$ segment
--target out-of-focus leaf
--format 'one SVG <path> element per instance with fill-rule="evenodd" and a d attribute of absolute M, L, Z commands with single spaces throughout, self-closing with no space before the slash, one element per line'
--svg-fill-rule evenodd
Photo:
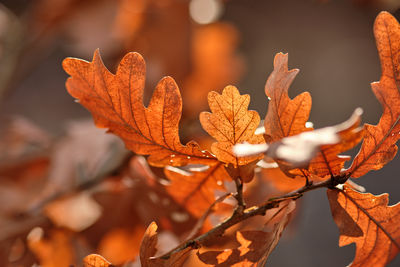
<path fill-rule="evenodd" d="M 44 231 L 40 228 L 35 228 L 28 234 L 27 241 L 29 249 L 35 254 L 39 261 L 40 266 L 45 267 L 67 267 L 72 265 L 75 261 L 74 251 L 73 250 L 68 232 L 61 230 L 55 229 L 49 232 L 48 238 L 44 238 Z"/>
<path fill-rule="evenodd" d="M 60 227 L 65 227 L 74 231 L 79 232 L 89 227 L 93 224 L 100 218 L 102 211 L 100 205 L 92 199 L 90 195 L 86 192 L 82 192 L 78 194 L 55 200 L 51 202 L 44 207 L 44 211 L 47 216 L 53 221 L 53 223 Z"/>

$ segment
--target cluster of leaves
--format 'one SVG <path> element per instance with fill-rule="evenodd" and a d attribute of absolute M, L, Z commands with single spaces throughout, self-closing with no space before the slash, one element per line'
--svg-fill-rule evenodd
<path fill-rule="evenodd" d="M 338 125 L 315 130 L 307 123 L 311 107 L 311 96 L 305 92 L 292 99 L 288 96 L 288 88 L 299 70 L 288 70 L 288 54 L 276 54 L 273 70 L 264 88 L 269 100 L 268 110 L 263 127 L 259 130 L 260 118 L 257 112 L 248 110 L 250 96 L 241 94 L 234 86 L 226 86 L 222 93 L 210 92 L 207 98 L 211 112 L 201 112 L 200 117 L 201 126 L 217 141 L 212 144 L 209 152 L 193 141 L 184 144 L 180 141 L 179 130 L 182 108 L 182 99 L 177 85 L 171 77 L 165 77 L 158 83 L 147 108 L 142 104 L 145 84 L 145 62 L 138 53 L 129 53 L 121 60 L 115 75 L 108 71 L 96 50 L 92 62 L 71 58 L 64 59 L 63 68 L 71 76 L 66 82 L 67 91 L 92 113 L 96 126 L 107 130 L 123 139 L 127 148 L 137 154 L 147 156 L 147 161 L 151 166 L 162 168 L 170 184 L 165 186 L 167 194 L 189 214 L 198 221 L 193 230 L 177 247 L 167 252 L 157 254 L 157 224 L 151 223 L 144 234 L 140 248 L 140 261 L 143 266 L 180 266 L 186 261 L 193 251 L 197 251 L 195 260 L 214 266 L 263 266 L 271 252 L 278 242 L 295 208 L 295 201 L 308 191 L 326 187 L 333 217 L 340 230 L 340 246 L 356 243 L 356 254 L 351 266 L 384 266 L 396 256 L 400 249 L 400 203 L 389 207 L 387 194 L 376 196 L 366 193 L 359 192 L 360 188 L 349 178 L 358 178 L 372 170 L 377 170 L 393 159 L 397 151 L 396 143 L 400 136 L 400 93 L 399 89 L 400 57 L 400 25 L 388 12 L 382 12 L 376 19 L 374 31 L 382 68 L 381 80 L 372 84 L 373 91 L 383 107 L 383 114 L 378 124 L 360 127 L 361 112 L 358 108 L 348 121 Z M 244 185 L 251 183 L 258 168 L 266 168 L 261 173 L 276 172 L 265 177 L 286 176 L 285 180 L 287 193 L 271 198 L 265 196 L 254 206 L 248 207 L 250 188 L 244 191 Z M 233 229 L 239 246 L 217 251 L 209 247 Z M 90 255 L 84 260 L 86 267 L 111 266 L 105 259 L 97 255 Z M 338 155 L 354 147 L 362 141 L 362 146 L 347 170 L 343 166 L 351 157 Z M 263 219 L 249 225 L 253 229 L 234 228 L 242 222 L 258 215 Z M 210 213 L 219 218 L 217 223 L 208 220 Z M 283 180 L 270 178 L 269 182 L 282 185 Z"/>

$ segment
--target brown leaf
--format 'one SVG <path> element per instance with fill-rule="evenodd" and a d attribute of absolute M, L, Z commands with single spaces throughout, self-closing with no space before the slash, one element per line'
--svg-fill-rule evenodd
<path fill-rule="evenodd" d="M 222 163 L 218 163 L 218 164 L 211 166 L 206 170 L 202 171 L 198 171 L 186 172 L 176 168 L 168 167 L 164 170 L 167 177 L 171 182 L 171 185 L 167 187 L 169 194 L 179 203 L 195 216 L 198 217 L 202 216 L 205 211 L 215 202 L 215 190 L 226 191 L 224 184 L 223 186 L 224 181 L 230 181 L 231 179 Z"/>
<path fill-rule="evenodd" d="M 248 157 L 238 157 L 233 153 L 232 149 L 235 144 L 246 142 L 253 144 L 258 144 L 265 143 L 261 135 L 255 135 L 254 133 L 258 126 L 260 121 L 259 114 L 255 111 L 249 111 L 248 107 L 250 100 L 250 95 L 241 95 L 235 86 L 226 86 L 221 95 L 213 91 L 209 93 L 208 98 L 209 105 L 212 113 L 204 112 L 200 113 L 200 121 L 204 129 L 218 141 L 212 144 L 211 150 L 220 161 L 232 164 L 236 167 L 240 165 L 245 165 L 257 159 L 263 158 L 259 155 Z"/>
<path fill-rule="evenodd" d="M 171 256 L 168 260 L 164 260 L 159 258 L 150 258 L 156 255 L 157 250 L 156 246 L 158 241 L 157 232 L 158 225 L 154 222 L 152 222 L 147 229 L 142 240 L 140 248 L 140 260 L 143 267 L 181 267 L 189 255 L 191 248 L 187 248 L 181 251 L 175 253 L 171 255 Z"/>
<path fill-rule="evenodd" d="M 270 230 L 268 232 L 264 231 L 236 231 L 236 238 L 240 245 L 238 248 L 232 249 L 226 249 L 223 251 L 214 251 L 198 252 L 197 254 L 200 260 L 207 264 L 220 267 L 239 266 L 247 267 L 248 266 L 265 266 L 268 256 L 276 246 L 289 220 L 291 212 L 295 209 L 295 201 L 288 201 L 283 203 L 277 208 L 267 212 L 266 216 L 269 220 L 266 226 L 266 230 Z"/>
<path fill-rule="evenodd" d="M 124 228 L 120 227 L 111 229 L 110 231 L 105 234 L 100 242 L 98 249 L 98 252 L 103 256 L 112 262 L 116 265 L 125 263 L 129 261 L 133 261 L 139 253 L 140 240 L 143 235 L 145 230 L 145 226 L 140 225 L 136 225 L 133 229 Z"/>
<path fill-rule="evenodd" d="M 97 126 L 101 128 L 106 128 L 123 139 L 127 147 L 136 153 L 149 156 L 148 160 L 150 164 L 161 167 L 166 165 L 179 166 L 191 163 L 209 163 L 215 160 L 212 155 L 200 149 L 197 143 L 192 141 L 185 145 L 181 144 L 179 136 L 179 124 L 182 108 L 182 101 L 179 90 L 174 80 L 170 77 L 165 77 L 159 82 L 147 108 L 143 106 L 143 94 L 145 78 L 145 63 L 142 57 L 137 53 L 128 53 L 122 60 L 115 75 L 107 70 L 102 61 L 98 50 L 96 50 L 92 62 L 67 57 L 63 62 L 63 69 L 72 76 L 66 81 L 66 86 L 69 93 L 91 112 Z"/>
<path fill-rule="evenodd" d="M 264 121 L 265 133 L 266 139 L 268 143 L 277 141 L 285 137 L 294 135 L 313 129 L 305 127 L 308 119 L 311 108 L 312 102 L 310 94 L 307 91 L 295 97 L 292 101 L 287 93 L 290 85 L 299 71 L 298 69 L 288 70 L 288 54 L 279 53 L 275 56 L 274 63 L 274 69 L 267 81 L 265 87 L 265 92 L 270 100 L 268 107 L 268 111 Z"/>
<path fill-rule="evenodd" d="M 365 125 L 365 134 L 364 141 L 360 150 L 348 172 L 349 176 L 358 178 L 371 170 L 377 170 L 393 159 L 398 149 L 395 144 L 400 137 L 400 94 L 399 90 L 400 74 L 400 25 L 393 16 L 386 12 L 381 12 L 376 19 L 374 26 L 374 32 L 381 63 L 382 76 L 379 82 L 375 82 L 371 84 L 374 93 L 383 106 L 383 113 L 379 122 L 375 126 L 368 124 Z"/>
<path fill-rule="evenodd" d="M 42 228 L 34 228 L 27 237 L 27 241 L 29 249 L 35 254 L 39 261 L 40 266 L 47 267 L 66 267 L 70 266 L 75 262 L 74 257 L 74 252 L 71 243 L 71 239 L 67 232 L 62 230 L 52 230 L 49 234 L 49 238 L 44 238 L 44 234 Z"/>
<path fill-rule="evenodd" d="M 87 256 L 83 259 L 83 261 L 84 267 L 110 267 L 112 266 L 110 262 L 109 262 L 103 257 L 99 255 L 95 254 L 91 254 Z"/>
<path fill-rule="evenodd" d="M 384 194 L 377 196 L 367 193 L 357 193 L 345 184 L 343 190 L 328 190 L 327 192 L 331 207 L 333 217 L 340 230 L 339 246 L 344 246 L 352 243 L 356 243 L 356 253 L 355 258 L 351 266 L 353 267 L 360 266 L 364 267 L 373 266 L 375 267 L 384 266 L 388 263 L 397 255 L 400 250 L 400 231 L 397 230 L 400 223 L 400 202 L 393 206 L 388 206 L 388 194 Z"/>

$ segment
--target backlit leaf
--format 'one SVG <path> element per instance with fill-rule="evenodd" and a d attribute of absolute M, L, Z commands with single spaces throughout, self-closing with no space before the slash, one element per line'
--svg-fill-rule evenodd
<path fill-rule="evenodd" d="M 212 266 L 222 267 L 235 266 L 248 267 L 255 266 L 264 267 L 269 255 L 276 246 L 289 220 L 291 212 L 295 209 L 295 205 L 294 201 L 285 201 L 287 202 L 282 202 L 279 208 L 269 210 L 266 215 L 269 220 L 265 227 L 265 231 L 236 231 L 236 238 L 240 246 L 233 249 L 226 249 L 223 251 L 214 251 L 198 252 L 197 255 L 201 261 Z"/>
<path fill-rule="evenodd" d="M 245 165 L 254 160 L 262 158 L 262 156 L 242 157 L 238 157 L 233 153 L 232 149 L 235 144 L 246 142 L 253 144 L 257 144 L 264 143 L 263 136 L 254 134 L 260 122 L 260 118 L 257 112 L 248 110 L 248 106 L 250 102 L 250 95 L 241 95 L 236 87 L 232 86 L 227 86 L 223 91 L 221 95 L 213 91 L 209 93 L 208 100 L 211 112 L 202 112 L 200 115 L 200 121 L 204 129 L 218 141 L 212 144 L 211 150 L 220 161 L 232 164 L 236 167 L 240 165 Z"/>
<path fill-rule="evenodd" d="M 328 198 L 330 202 L 333 217 L 340 231 L 339 246 L 344 246 L 352 243 L 356 243 L 356 254 L 353 262 L 350 266 L 354 267 L 358 266 L 363 267 L 373 266 L 374 267 L 384 266 L 392 260 L 397 255 L 400 250 L 400 231 L 398 231 L 400 223 L 400 202 L 393 206 L 388 206 L 388 194 L 384 194 L 377 196 L 367 193 L 359 193 L 345 185 L 343 190 L 328 190 Z"/>
<path fill-rule="evenodd" d="M 147 108 L 143 106 L 143 94 L 145 79 L 145 63 L 142 57 L 137 53 L 128 53 L 122 60 L 115 75 L 108 71 L 102 61 L 98 50 L 96 50 L 92 62 L 72 58 L 68 58 L 63 61 L 63 69 L 72 76 L 66 82 L 67 91 L 92 113 L 96 125 L 101 128 L 105 128 L 122 138 L 128 148 L 136 153 L 149 156 L 148 160 L 150 164 L 161 167 L 166 165 L 179 166 L 191 163 L 209 163 L 215 160 L 212 155 L 200 149 L 197 143 L 192 141 L 185 145 L 180 142 L 178 126 L 182 109 L 182 99 L 178 88 L 174 80 L 170 77 L 165 77 L 159 82 Z"/>
<path fill-rule="evenodd" d="M 398 149 L 395 144 L 400 137 L 400 126 L 399 122 L 400 118 L 400 61 L 400 25 L 393 16 L 386 12 L 381 12 L 376 19 L 374 26 L 374 32 L 381 63 L 381 67 L 382 73 L 380 81 L 372 83 L 372 90 L 383 107 L 383 113 L 378 124 L 374 126 L 369 124 L 365 124 L 365 136 L 362 146 L 351 167 L 348 171 L 350 177 L 359 177 L 372 170 L 377 170 L 393 159 Z"/>
<path fill-rule="evenodd" d="M 264 121 L 265 132 L 266 138 L 268 143 L 280 140 L 281 138 L 298 134 L 305 131 L 312 130 L 312 128 L 307 128 L 306 123 L 308 120 L 311 109 L 312 102 L 310 94 L 308 92 L 304 92 L 293 99 L 290 99 L 288 92 L 289 87 L 299 71 L 298 69 L 288 70 L 288 54 L 279 53 L 275 56 L 274 63 L 274 69 L 267 81 L 265 87 L 265 92 L 269 99 L 268 111 Z"/>

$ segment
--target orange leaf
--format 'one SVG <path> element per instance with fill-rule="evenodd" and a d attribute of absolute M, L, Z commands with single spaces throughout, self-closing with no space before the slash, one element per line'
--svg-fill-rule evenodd
<path fill-rule="evenodd" d="M 63 62 L 63 69 L 72 76 L 66 82 L 67 91 L 92 113 L 96 126 L 107 129 L 123 139 L 127 147 L 136 153 L 149 156 L 148 160 L 150 164 L 161 167 L 168 165 L 179 166 L 191 163 L 209 163 L 215 160 L 210 153 L 201 150 L 196 142 L 191 141 L 186 145 L 181 144 L 179 136 L 179 124 L 182 108 L 182 99 L 178 88 L 174 80 L 170 77 L 165 77 L 159 82 L 147 108 L 143 106 L 143 94 L 145 78 L 145 63 L 142 57 L 137 53 L 128 53 L 122 60 L 115 75 L 109 72 L 104 65 L 100 57 L 99 50 L 96 50 L 92 62 L 67 57 Z"/>
<path fill-rule="evenodd" d="M 398 228 L 400 224 L 400 203 L 393 206 L 388 206 L 388 194 L 384 194 L 377 196 L 367 193 L 359 193 L 344 185 L 344 190 L 328 190 L 327 192 L 331 207 L 333 217 L 340 230 L 339 246 L 344 246 L 352 243 L 356 243 L 356 253 L 355 258 L 351 266 L 374 267 L 384 266 L 392 260 L 397 255 L 400 250 L 400 232 Z"/>
<path fill-rule="evenodd" d="M 109 262 L 103 257 L 99 255 L 95 254 L 91 254 L 87 256 L 83 259 L 83 261 L 84 267 L 110 267 L 112 266 L 110 262 Z"/>
<path fill-rule="evenodd" d="M 381 63 L 382 76 L 379 82 L 375 82 L 371 84 L 374 93 L 383 106 L 383 113 L 379 122 L 376 126 L 365 124 L 365 134 L 364 141 L 360 150 L 348 172 L 349 176 L 355 177 L 359 177 L 372 170 L 377 170 L 393 159 L 398 149 L 395 144 L 400 137 L 400 94 L 399 89 L 400 75 L 399 77 L 400 67 L 400 25 L 393 16 L 386 12 L 381 12 L 376 19 L 374 26 L 374 32 Z"/>
<path fill-rule="evenodd" d="M 32 230 L 27 237 L 27 241 L 29 249 L 35 254 L 39 261 L 40 266 L 47 267 L 66 267 L 70 266 L 75 262 L 74 257 L 74 252 L 72 247 L 70 238 L 67 232 L 62 230 L 54 230 L 50 231 L 48 238 L 44 238 L 44 233 L 42 229 L 37 227 Z"/>
<path fill-rule="evenodd" d="M 139 253 L 139 246 L 141 238 L 144 235 L 145 227 L 140 225 L 136 225 L 133 229 L 123 228 L 121 227 L 112 229 L 104 235 L 100 243 L 98 248 L 98 252 L 116 265 L 125 263 L 129 261 L 133 261 Z"/>
<path fill-rule="evenodd" d="M 338 154 L 349 150 L 356 146 L 361 140 L 363 138 L 364 132 L 361 127 L 359 127 L 361 120 L 362 109 L 356 109 L 351 118 L 348 120 L 346 125 L 339 131 L 337 133 L 341 141 L 339 143 L 332 145 L 326 145 L 321 147 L 320 150 L 321 150 L 317 155 L 310 163 L 309 170 L 312 174 L 322 178 L 329 176 L 331 177 L 340 175 L 344 167 L 346 161 L 350 160 L 350 156 L 344 155 L 338 155 Z"/>
<path fill-rule="evenodd" d="M 169 194 L 179 203 L 195 216 L 198 217 L 202 216 L 205 211 L 214 203 L 216 198 L 214 192 L 215 190 L 226 191 L 222 183 L 227 180 L 231 180 L 229 175 L 225 169 L 222 163 L 218 163 L 218 164 L 211 166 L 206 171 L 193 171 L 189 173 L 173 167 L 168 167 L 164 170 L 167 177 L 171 182 L 171 185 L 167 187 Z"/>
<path fill-rule="evenodd" d="M 215 138 L 218 142 L 212 144 L 211 150 L 220 161 L 232 164 L 236 167 L 240 165 L 245 165 L 264 156 L 260 155 L 248 157 L 236 157 L 233 152 L 232 149 L 235 144 L 246 142 L 253 144 L 257 144 L 264 143 L 263 137 L 254 133 L 260 122 L 260 118 L 257 112 L 248 110 L 250 99 L 250 95 L 241 95 L 235 86 L 226 86 L 221 95 L 213 91 L 209 93 L 208 98 L 209 105 L 212 113 L 204 112 L 200 113 L 200 121 L 203 127 L 209 134 Z"/>
<path fill-rule="evenodd" d="M 236 238 L 240 245 L 238 248 L 232 249 L 226 249 L 223 251 L 216 251 L 198 252 L 197 254 L 200 260 L 207 264 L 214 266 L 234 266 L 238 267 L 265 266 L 265 264 L 269 255 L 276 246 L 289 220 L 291 212 L 295 209 L 295 201 L 288 201 L 286 202 L 282 202 L 279 208 L 268 211 L 266 215 L 270 220 L 265 227 L 273 226 L 270 232 L 262 231 L 236 231 Z"/>
<path fill-rule="evenodd" d="M 147 229 L 142 240 L 140 248 L 140 255 L 141 267 L 181 267 L 186 260 L 189 255 L 191 248 L 187 248 L 183 250 L 173 254 L 171 256 L 168 260 L 164 260 L 159 258 L 150 258 L 155 255 L 157 251 L 156 247 L 158 242 L 157 231 L 158 225 L 154 222 L 152 222 Z"/>
<path fill-rule="evenodd" d="M 266 138 L 268 143 L 277 141 L 285 137 L 295 135 L 312 129 L 305 126 L 308 119 L 311 108 L 312 102 L 310 94 L 307 91 L 295 97 L 292 101 L 287 93 L 290 85 L 299 71 L 298 69 L 288 70 L 288 54 L 279 53 L 275 56 L 274 63 L 274 69 L 267 81 L 265 87 L 265 92 L 270 100 L 268 107 L 268 111 L 264 121 L 265 132 Z"/>

